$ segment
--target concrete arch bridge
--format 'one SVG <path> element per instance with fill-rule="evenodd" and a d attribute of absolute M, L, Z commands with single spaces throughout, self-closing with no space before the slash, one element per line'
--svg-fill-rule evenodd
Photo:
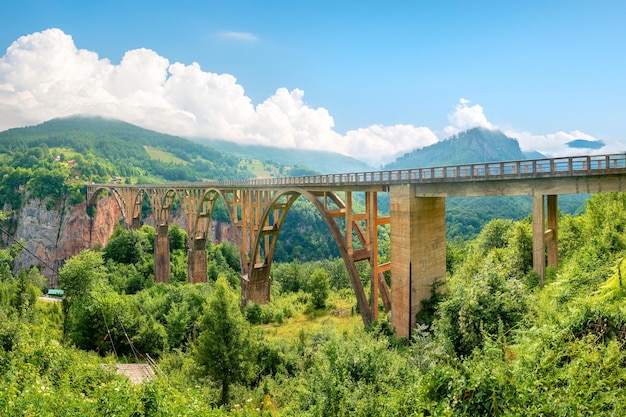
<path fill-rule="evenodd" d="M 87 184 L 88 207 L 106 191 L 116 199 L 128 227 L 139 228 L 142 201 L 148 196 L 156 223 L 155 256 L 155 281 L 167 283 L 169 275 L 169 252 L 168 231 L 173 201 L 178 198 L 182 207 L 189 240 L 188 282 L 206 282 L 207 271 L 206 244 L 210 220 L 218 199 L 224 202 L 235 231 L 241 266 L 242 302 L 267 303 L 270 296 L 270 271 L 278 237 L 288 211 L 299 197 L 309 200 L 325 220 L 345 262 L 363 320 L 366 325 L 378 318 L 379 295 L 386 310 L 392 312 L 392 324 L 399 336 L 407 336 L 414 325 L 421 300 L 429 297 L 432 282 L 446 280 L 446 241 L 445 202 L 447 196 L 532 196 L 533 240 L 533 267 L 543 279 L 546 266 L 558 267 L 558 195 L 626 191 L 626 154 L 612 154 L 484 163 L 398 170 L 235 181 L 130 185 L 114 184 Z M 390 262 L 379 263 L 378 228 L 390 224 Z M 363 287 L 355 265 L 359 262 L 369 262 L 371 273 L 369 298 Z M 384 216 L 378 210 L 379 193 L 389 193 L 390 213 Z M 352 200 L 356 193 L 364 194 L 365 208 L 357 211 Z M 391 289 L 382 274 L 391 271 Z"/>

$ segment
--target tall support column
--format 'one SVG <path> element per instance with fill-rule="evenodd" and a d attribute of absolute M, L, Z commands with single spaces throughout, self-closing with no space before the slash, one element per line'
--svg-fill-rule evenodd
<path fill-rule="evenodd" d="M 445 197 L 415 197 L 415 185 L 391 185 L 390 190 L 390 218 L 391 268 L 392 286 L 391 291 L 392 323 L 398 336 L 408 336 L 415 325 L 415 314 L 421 309 L 421 301 L 430 297 L 431 286 L 436 281 L 444 281 L 446 274 L 446 239 L 445 216 Z"/>
<path fill-rule="evenodd" d="M 176 195 L 174 189 L 166 189 L 154 188 L 147 191 L 150 198 L 151 205 L 154 215 L 156 235 L 154 245 L 154 274 L 155 282 L 159 282 L 168 283 L 170 272 L 170 249 L 168 232 L 169 226 L 169 220 L 172 203 Z"/>
<path fill-rule="evenodd" d="M 206 239 L 202 238 L 197 238 L 192 240 L 188 253 L 188 282 L 193 283 L 207 282 L 207 262 Z"/>
<path fill-rule="evenodd" d="M 156 228 L 155 244 L 154 248 L 155 252 L 154 257 L 154 274 L 155 282 L 169 283 L 170 267 L 170 252 L 168 230 L 168 224 L 163 225 L 157 225 Z"/>
<path fill-rule="evenodd" d="M 263 218 L 266 210 L 271 211 L 272 210 L 269 206 L 270 194 L 268 191 L 260 190 L 249 190 L 244 191 L 243 208 L 242 210 L 244 222 L 244 242 L 248 241 L 244 246 L 248 259 L 249 264 L 248 268 L 249 272 L 248 279 L 245 283 L 247 294 L 247 301 L 262 304 L 267 304 L 270 300 L 270 273 L 271 259 L 269 259 L 269 245 L 270 235 L 278 231 L 270 221 L 266 226 L 267 230 L 258 230 L 264 228 L 261 224 Z"/>
<path fill-rule="evenodd" d="M 558 266 L 558 195 L 547 195 L 547 224 L 548 230 L 546 233 L 548 249 L 547 247 L 548 257 L 548 266 L 556 269 Z"/>
<path fill-rule="evenodd" d="M 254 302 L 260 304 L 267 304 L 270 300 L 270 267 L 259 267 L 253 269 L 250 275 L 250 279 L 247 283 L 247 288 L 248 302 Z"/>
<path fill-rule="evenodd" d="M 378 320 L 379 273 L 378 248 L 378 233 L 377 214 L 378 210 L 377 199 L 377 194 L 374 192 L 366 192 L 366 209 L 368 216 L 367 228 L 368 238 L 368 249 L 370 253 L 370 266 L 371 270 L 370 291 L 370 300 L 371 316 L 373 321 Z"/>
<path fill-rule="evenodd" d="M 542 285 L 545 277 L 545 243 L 544 220 L 544 195 L 533 195 L 532 200 L 532 212 L 533 234 L 533 268 L 537 273 L 539 275 L 540 285 Z"/>

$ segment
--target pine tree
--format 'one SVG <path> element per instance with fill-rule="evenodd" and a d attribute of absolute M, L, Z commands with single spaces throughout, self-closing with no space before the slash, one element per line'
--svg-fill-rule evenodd
<path fill-rule="evenodd" d="M 205 308 L 204 314 L 200 321 L 200 333 L 196 346 L 196 361 L 206 374 L 221 385 L 221 392 L 220 405 L 228 404 L 230 388 L 233 383 L 244 382 L 247 374 L 252 356 L 250 351 L 252 343 L 248 340 L 250 335 L 249 326 L 245 320 L 239 308 L 238 296 L 230 287 L 226 278 L 222 274 L 216 282 L 214 293 Z"/>

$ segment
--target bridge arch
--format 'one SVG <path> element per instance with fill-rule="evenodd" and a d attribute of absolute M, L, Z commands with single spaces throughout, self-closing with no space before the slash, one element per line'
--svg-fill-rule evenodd
<path fill-rule="evenodd" d="M 346 225 L 345 236 L 335 220 L 339 217 L 346 217 L 346 212 L 353 210 L 334 192 L 319 193 L 300 188 L 289 188 L 275 193 L 267 205 L 260 220 L 250 255 L 249 275 L 246 279 L 242 279 L 242 299 L 251 301 L 264 302 L 269 301 L 269 283 L 271 266 L 279 234 L 287 214 L 296 200 L 302 196 L 312 203 L 326 223 L 338 247 L 345 264 L 357 301 L 365 325 L 371 324 L 373 318 L 372 308 L 367 299 L 355 262 L 367 259 L 355 257 L 351 242 L 347 235 L 352 233 L 352 225 Z M 359 241 L 366 244 L 362 229 L 358 228 Z M 334 208 L 329 206 L 329 200 L 334 204 Z M 369 248 L 370 252 L 379 250 L 375 248 Z M 378 297 L 378 294 L 373 292 L 371 297 Z M 372 281 L 377 278 L 372 272 Z M 377 307 L 378 303 L 371 303 Z M 369 233 L 378 233 L 376 230 Z M 351 221 L 346 218 L 346 223 Z"/>
<path fill-rule="evenodd" d="M 205 282 L 207 278 L 206 240 L 209 236 L 210 225 L 215 207 L 220 199 L 224 202 L 232 229 L 236 231 L 238 223 L 237 206 L 238 194 L 234 191 L 226 191 L 215 188 L 194 188 L 192 189 L 181 190 L 181 195 L 189 242 L 188 265 L 188 279 L 190 283 Z M 238 249 L 241 272 L 245 269 L 246 254 L 240 233 L 235 233 L 235 242 Z"/>
<path fill-rule="evenodd" d="M 145 189 L 141 188 L 117 187 L 113 185 L 106 185 L 88 189 L 87 207 L 93 207 L 98 199 L 101 192 L 105 190 L 114 198 L 119 208 L 125 223 L 128 227 L 135 228 L 139 227 L 141 212 L 141 206 L 144 198 L 147 193 Z"/>

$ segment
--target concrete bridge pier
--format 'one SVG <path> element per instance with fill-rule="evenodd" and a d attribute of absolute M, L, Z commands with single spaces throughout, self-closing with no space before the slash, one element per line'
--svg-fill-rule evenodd
<path fill-rule="evenodd" d="M 155 282 L 169 283 L 170 267 L 170 252 L 168 230 L 168 224 L 156 225 L 156 231 L 154 247 L 154 274 Z"/>
<path fill-rule="evenodd" d="M 205 238 L 196 238 L 191 240 L 188 252 L 188 283 L 198 283 L 207 281 L 207 263 L 206 240 Z"/>
<path fill-rule="evenodd" d="M 408 336 L 415 325 L 415 315 L 421 308 L 421 301 L 430 297 L 430 292 L 433 282 L 446 280 L 446 242 L 445 197 L 416 197 L 416 184 L 390 185 L 390 202 L 391 286 L 392 324 L 398 337 Z"/>
<path fill-rule="evenodd" d="M 542 285 L 545 279 L 546 267 L 546 244 L 547 246 L 547 265 L 554 268 L 558 267 L 558 195 L 548 195 L 538 194 L 533 196 L 532 204 L 533 210 L 533 268 L 538 274 L 540 279 L 539 284 Z M 547 198 L 547 231 L 545 218 L 546 200 Z"/>
<path fill-rule="evenodd" d="M 261 266 L 257 267 L 253 267 L 250 272 L 248 281 L 246 282 L 247 286 L 247 290 L 248 302 L 252 302 L 260 304 L 267 304 L 270 300 L 270 268 L 267 266 Z"/>

